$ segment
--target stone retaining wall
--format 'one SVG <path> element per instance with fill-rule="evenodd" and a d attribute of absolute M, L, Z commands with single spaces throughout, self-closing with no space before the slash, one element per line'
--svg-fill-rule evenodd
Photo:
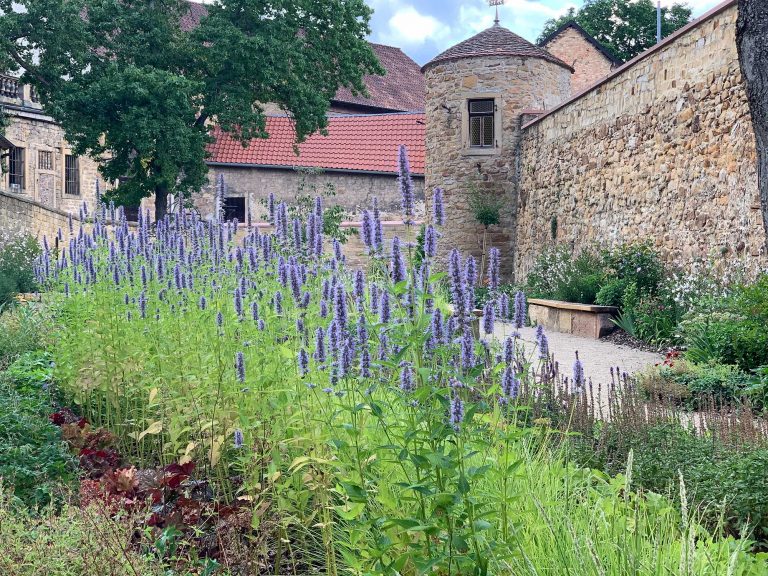
<path fill-rule="evenodd" d="M 670 262 L 684 265 L 698 259 L 725 260 L 726 266 L 739 258 L 751 270 L 766 266 L 765 239 L 760 213 L 757 184 L 755 140 L 738 61 L 735 34 L 737 9 L 735 0 L 725 4 L 652 51 L 621 68 L 587 93 L 524 126 L 520 169 L 515 258 L 516 280 L 522 281 L 543 247 L 552 242 L 565 243 L 576 249 L 595 243 L 613 245 L 632 240 L 649 240 Z"/>

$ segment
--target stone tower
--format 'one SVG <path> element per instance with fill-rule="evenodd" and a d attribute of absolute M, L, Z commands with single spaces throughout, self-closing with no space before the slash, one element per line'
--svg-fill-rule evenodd
<path fill-rule="evenodd" d="M 481 242 L 483 227 L 477 222 L 470 207 L 470 199 L 476 192 L 499 202 L 502 207 L 501 225 L 490 228 L 489 245 L 497 247 L 502 251 L 502 275 L 511 280 L 513 265 L 517 191 L 516 162 L 521 133 L 521 121 L 524 113 L 552 108 L 569 97 L 572 68 L 542 48 L 535 46 L 497 23 L 493 26 L 441 53 L 423 67 L 426 79 L 426 183 L 427 214 L 431 218 L 431 200 L 435 186 L 443 188 L 446 217 L 439 257 L 444 264 L 447 251 L 455 247 L 479 257 L 482 251 Z"/>

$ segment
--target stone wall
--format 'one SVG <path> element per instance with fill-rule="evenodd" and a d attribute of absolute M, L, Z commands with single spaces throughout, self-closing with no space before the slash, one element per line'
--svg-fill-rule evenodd
<path fill-rule="evenodd" d="M 372 207 L 373 197 L 378 197 L 379 206 L 385 218 L 400 218 L 400 207 L 401 199 L 396 176 L 364 173 L 324 171 L 326 172 L 211 165 L 209 171 L 209 182 L 200 193 L 193 196 L 193 202 L 204 217 L 213 213 L 214 184 L 219 174 L 223 174 L 229 197 L 246 197 L 246 211 L 249 206 L 253 220 L 263 220 L 266 210 L 263 203 L 272 192 L 277 199 L 293 204 L 299 190 L 313 197 L 333 189 L 335 195 L 325 200 L 327 206 L 337 204 L 345 208 L 350 217 L 356 216 L 364 209 Z M 422 217 L 424 210 L 424 178 L 416 176 L 414 180 L 417 204 L 417 217 Z"/>
<path fill-rule="evenodd" d="M 444 189 L 446 223 L 438 257 L 444 265 L 447 250 L 455 247 L 467 254 L 481 255 L 480 235 L 482 231 L 469 206 L 473 191 L 486 193 L 500 201 L 503 205 L 501 226 L 491 229 L 490 245 L 498 247 L 507 255 L 513 251 L 513 222 L 516 195 L 515 182 L 508 176 L 514 172 L 520 136 L 520 115 L 524 109 L 550 109 L 568 97 L 571 71 L 563 66 L 539 58 L 494 56 L 465 58 L 460 60 L 436 63 L 426 70 L 427 99 L 426 104 L 426 147 L 427 153 L 426 188 L 429 192 L 438 186 Z M 469 98 L 494 98 L 496 106 L 496 145 L 490 149 L 471 149 L 468 142 L 466 112 Z M 511 275 L 511 257 L 502 260 L 502 274 Z"/>
<path fill-rule="evenodd" d="M 27 233 L 42 243 L 44 236 L 48 241 L 50 246 L 54 248 L 62 244 L 57 240 L 60 229 L 64 245 L 69 242 L 70 236 L 68 227 L 69 213 L 57 208 L 52 208 L 27 197 L 0 191 L 0 230 L 6 231 Z M 77 209 L 72 216 L 74 234 L 77 234 L 81 225 Z M 87 222 L 83 225 L 85 231 L 90 232 L 92 225 Z M 132 228 L 134 225 L 129 223 Z"/>
<path fill-rule="evenodd" d="M 40 111 L 8 108 L 7 112 L 9 123 L 4 135 L 17 147 L 24 148 L 25 186 L 22 192 L 29 199 L 46 206 L 77 214 L 83 201 L 87 202 L 89 208 L 95 206 L 95 182 L 98 177 L 103 191 L 105 189 L 103 179 L 99 176 L 96 163 L 88 157 L 79 157 L 80 194 L 76 196 L 65 194 L 65 155 L 72 153 L 65 139 L 63 129 Z M 52 166 L 49 170 L 40 165 L 40 152 L 51 154 Z M 2 189 L 9 190 L 7 172 L 2 175 Z"/>
<path fill-rule="evenodd" d="M 614 64 L 578 31 L 574 27 L 569 27 L 542 46 L 549 52 L 574 68 L 574 72 L 571 77 L 571 94 L 575 95 L 609 74 Z"/>
<path fill-rule="evenodd" d="M 735 40 L 736 1 L 728 2 L 657 47 L 617 70 L 608 79 L 576 99 L 524 126 L 516 241 L 516 280 L 522 281 L 543 247 L 554 241 L 551 237 L 552 222 L 556 222 L 557 241 L 578 249 L 593 243 L 612 245 L 635 240 L 649 240 L 670 262 L 684 265 L 696 259 L 744 260 L 751 270 L 766 266 L 765 241 L 760 214 L 757 185 L 755 141 L 738 62 Z"/>

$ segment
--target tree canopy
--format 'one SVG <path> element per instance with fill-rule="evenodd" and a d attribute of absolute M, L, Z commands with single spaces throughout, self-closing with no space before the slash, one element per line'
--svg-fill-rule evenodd
<path fill-rule="evenodd" d="M 584 5 L 579 9 L 570 8 L 563 16 L 547 21 L 539 38 L 539 43 L 564 24 L 574 21 L 599 42 L 616 58 L 621 61 L 627 61 L 656 44 L 657 40 L 657 17 L 655 3 L 651 0 L 585 0 Z M 671 8 L 662 8 L 662 35 L 666 37 L 689 22 L 691 18 L 691 10 L 687 5 L 675 3 Z"/>
<path fill-rule="evenodd" d="M 326 114 L 329 102 L 341 85 L 364 94 L 363 75 L 384 73 L 366 39 L 371 11 L 362 0 L 216 0 L 195 27 L 179 25 L 190 6 L 185 0 L 0 0 L 0 57 L 6 70 L 23 72 L 22 81 L 35 85 L 47 113 L 60 122 L 74 151 L 100 160 L 100 173 L 109 181 L 124 179 L 114 195 L 121 203 L 134 204 L 144 197 L 156 194 L 156 217 L 163 217 L 167 194 L 189 195 L 206 181 L 205 155 L 213 123 L 245 142 L 255 137 L 266 137 L 266 117 L 262 103 L 274 103 L 293 116 L 298 141 L 327 125 Z"/>

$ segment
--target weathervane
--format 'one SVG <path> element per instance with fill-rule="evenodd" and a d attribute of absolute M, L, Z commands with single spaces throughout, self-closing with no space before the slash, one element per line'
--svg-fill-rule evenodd
<path fill-rule="evenodd" d="M 488 0 L 488 2 L 489 6 L 497 8 L 496 9 L 496 13 L 494 23 L 495 25 L 499 25 L 499 15 L 498 6 L 502 5 L 504 4 L 504 0 Z"/>

